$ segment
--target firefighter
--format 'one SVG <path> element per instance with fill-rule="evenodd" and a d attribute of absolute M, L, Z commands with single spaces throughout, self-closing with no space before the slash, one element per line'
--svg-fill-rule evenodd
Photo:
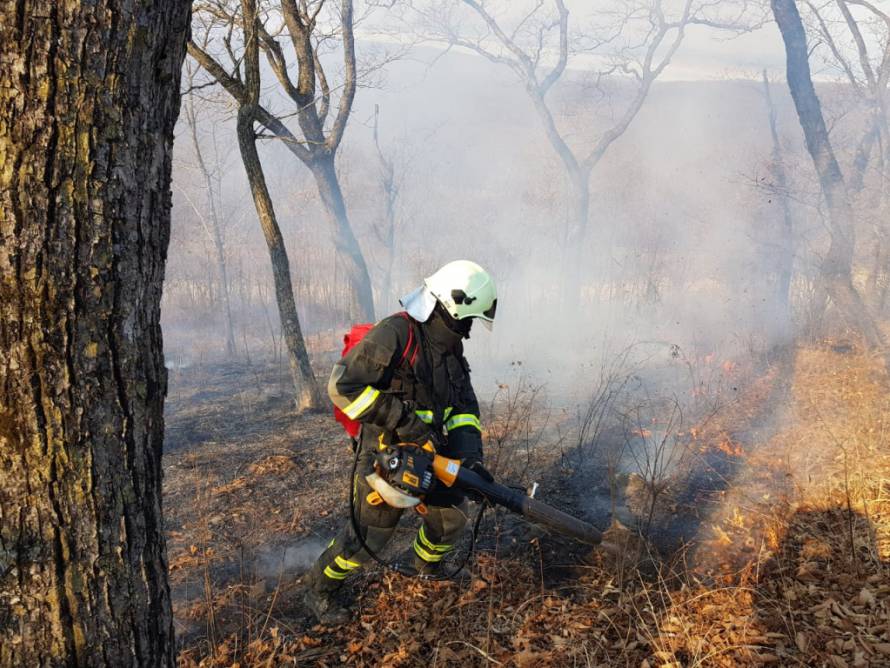
<path fill-rule="evenodd" d="M 497 297 L 494 282 L 487 272 L 471 261 L 461 260 L 448 263 L 424 281 L 423 285 L 400 301 L 406 313 L 395 314 L 377 323 L 334 367 L 327 387 L 331 400 L 347 417 L 361 422 L 359 463 L 353 484 L 356 519 L 366 545 L 375 553 L 381 552 L 392 536 L 403 510 L 381 503 L 373 505 L 368 498 L 372 491 L 364 476 L 372 472 L 374 453 L 382 444 L 408 443 L 431 443 L 441 455 L 461 460 L 463 465 L 491 478 L 482 466 L 483 453 L 478 403 L 470 381 L 470 369 L 463 355 L 463 339 L 469 338 L 472 325 L 478 319 L 490 330 L 495 316 Z M 350 519 L 323 552 L 307 575 L 305 603 L 321 623 L 336 624 L 347 622 L 351 616 L 333 597 L 346 578 L 370 558 L 356 537 Z M 439 486 L 424 498 L 427 511 L 414 541 L 410 570 L 422 574 L 435 574 L 443 558 L 452 550 L 467 522 L 467 502 L 462 491 Z"/>

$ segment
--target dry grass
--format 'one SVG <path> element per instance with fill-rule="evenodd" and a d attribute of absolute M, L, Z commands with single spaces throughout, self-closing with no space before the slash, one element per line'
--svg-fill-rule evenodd
<path fill-rule="evenodd" d="M 697 540 L 665 562 L 655 576 L 621 569 L 601 552 L 586 555 L 558 540 L 517 530 L 517 524 L 502 515 L 488 526 L 472 584 L 422 583 L 392 575 L 366 574 L 354 585 L 358 605 L 356 623 L 336 630 L 314 626 L 300 607 L 295 573 L 259 577 L 255 563 L 266 546 L 331 535 L 344 499 L 345 453 L 325 417 L 289 418 L 286 404 L 272 404 L 259 413 L 272 426 L 265 430 L 240 422 L 242 434 L 172 452 L 166 459 L 166 512 L 171 525 L 170 560 L 177 600 L 176 614 L 185 640 L 180 665 L 529 666 L 877 666 L 890 664 L 890 394 L 885 370 L 866 355 L 825 345 L 796 350 L 792 365 L 777 366 L 747 386 L 733 405 L 690 430 L 691 444 L 700 452 L 720 451 L 735 462 L 728 483 L 704 505 Z M 561 471 L 551 460 L 530 462 L 525 444 L 541 440 L 541 431 L 518 406 L 529 399 L 528 392 L 506 396 L 506 407 L 522 416 L 517 429 L 496 421 L 501 451 L 519 446 L 523 471 Z M 202 414 L 203 431 L 225 430 L 226 409 Z M 185 582 L 192 583 L 192 596 L 182 595 Z"/>

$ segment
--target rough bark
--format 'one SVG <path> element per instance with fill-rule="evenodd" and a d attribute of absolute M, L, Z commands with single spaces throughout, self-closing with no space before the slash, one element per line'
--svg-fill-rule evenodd
<path fill-rule="evenodd" d="M 58 2 L 7 2 L 0 6 L 0 666 L 173 666 L 174 642 L 161 503 L 161 459 L 166 378 L 159 321 L 161 292 L 169 233 L 172 132 L 179 109 L 178 87 L 189 23 L 189 2 L 137 3 L 108 0 Z"/>
<path fill-rule="evenodd" d="M 805 32 L 794 0 L 771 0 L 771 6 L 785 44 L 788 84 L 805 138 L 806 145 L 816 170 L 829 215 L 830 246 L 820 268 L 820 274 L 830 298 L 844 317 L 849 326 L 860 333 L 871 347 L 883 346 L 883 336 L 852 282 L 852 266 L 855 243 L 852 210 L 842 173 L 833 151 L 819 101 L 812 83 Z"/>
<path fill-rule="evenodd" d="M 297 410 L 318 409 L 323 405 L 303 337 L 295 302 L 288 257 L 256 146 L 255 120 L 260 88 L 259 56 L 256 35 L 256 0 L 242 0 L 242 9 L 245 25 L 245 84 L 247 95 L 238 111 L 237 132 L 240 153 L 247 174 L 259 221 L 269 250 L 278 309 L 294 387 Z"/>

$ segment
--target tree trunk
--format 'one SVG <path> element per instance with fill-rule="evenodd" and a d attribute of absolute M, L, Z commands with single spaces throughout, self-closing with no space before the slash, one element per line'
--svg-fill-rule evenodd
<path fill-rule="evenodd" d="M 390 175 L 390 179 L 384 178 L 383 182 L 385 201 L 384 224 L 384 231 L 382 238 L 387 254 L 384 266 L 384 273 L 381 283 L 380 299 L 385 303 L 390 303 L 393 299 L 392 291 L 393 273 L 396 257 L 396 208 L 397 190 Z"/>
<path fill-rule="evenodd" d="M 161 502 L 163 407 L 166 383 L 159 318 L 161 292 L 169 233 L 171 154 L 174 124 L 179 110 L 178 85 L 189 25 L 189 0 L 149 3 L 97 0 L 93 2 L 6 2 L 0 9 L 0 666 L 174 666 L 174 641 Z"/>
<path fill-rule="evenodd" d="M 570 219 L 566 237 L 567 249 L 576 254 L 581 253 L 586 238 L 589 213 L 590 190 L 589 186 L 590 174 L 586 169 L 579 167 L 567 171 L 570 185 Z"/>
<path fill-rule="evenodd" d="M 830 228 L 830 246 L 820 269 L 821 276 L 828 294 L 851 328 L 857 330 L 871 347 L 883 346 L 883 337 L 852 281 L 852 265 L 855 243 L 852 211 L 841 170 L 833 152 L 819 102 L 811 78 L 805 32 L 794 0 L 771 0 L 773 12 L 785 42 L 788 84 L 805 137 L 807 148 L 813 161 L 828 208 Z"/>
<path fill-rule="evenodd" d="M 584 296 L 583 283 L 590 280 L 590 274 L 587 270 L 591 263 L 590 258 L 586 256 L 586 241 L 589 212 L 589 172 L 576 164 L 573 168 L 569 163 L 565 163 L 567 175 L 569 179 L 570 199 L 567 224 L 565 230 L 562 253 L 564 261 L 561 271 L 560 310 L 570 318 L 582 304 Z"/>
<path fill-rule="evenodd" d="M 336 172 L 333 153 L 322 153 L 309 164 L 327 213 L 335 231 L 335 244 L 338 256 L 342 258 L 347 279 L 356 300 L 352 314 L 352 319 L 370 322 L 375 322 L 375 313 L 373 295 L 369 273 L 360 247 L 349 222 L 344 199 Z"/>
<path fill-rule="evenodd" d="M 384 275 L 381 282 L 380 296 L 379 302 L 389 303 L 391 299 L 393 271 L 396 257 L 396 235 L 397 215 L 396 211 L 399 189 L 396 183 L 395 170 L 393 162 L 387 159 L 380 145 L 378 131 L 379 107 L 375 105 L 373 136 L 381 168 L 381 186 L 384 197 L 384 212 L 383 229 L 379 236 L 387 252 L 387 256 L 384 265 Z"/>
<path fill-rule="evenodd" d="M 190 94 L 188 106 L 187 118 L 194 149 L 198 164 L 205 183 L 210 214 L 210 224 L 208 232 L 214 247 L 215 257 L 219 279 L 224 312 L 226 331 L 226 353 L 229 358 L 235 357 L 236 352 L 234 338 L 234 332 L 230 301 L 230 293 L 225 252 L 225 245 L 223 241 L 212 175 L 204 160 L 197 133 L 197 119 L 194 108 L 194 102 Z"/>
<path fill-rule="evenodd" d="M 783 154 L 777 126 L 777 113 L 771 97 L 770 84 L 765 69 L 763 75 L 763 83 L 768 112 L 768 117 L 772 144 L 771 167 L 782 212 L 782 220 L 776 236 L 778 249 L 775 265 L 777 279 L 775 296 L 781 318 L 780 333 L 784 338 L 791 334 L 790 288 L 793 272 L 794 247 L 793 242 L 793 219 L 788 194 L 788 182 L 784 166 Z"/>
<path fill-rule="evenodd" d="M 887 293 L 890 282 L 888 275 L 890 271 L 890 253 L 888 253 L 884 230 L 879 228 L 875 232 L 872 244 L 872 265 L 867 282 L 867 293 L 868 301 L 879 314 L 883 314 L 886 304 Z"/>
<path fill-rule="evenodd" d="M 295 389 L 297 410 L 320 409 L 322 404 L 316 380 L 310 364 L 296 309 L 288 258 L 282 235 L 279 228 L 255 143 L 254 115 L 252 106 L 243 106 L 238 110 L 237 131 L 240 152 L 249 182 L 257 213 L 270 255 L 277 302 L 285 344 L 287 348 L 292 379 Z"/>
<path fill-rule="evenodd" d="M 886 252 L 884 252 L 886 231 L 886 195 L 883 154 L 881 149 L 883 142 L 881 138 L 883 125 L 877 115 L 859 142 L 852 165 L 852 173 L 848 181 L 851 198 L 859 210 L 866 212 L 872 233 L 870 243 L 872 247 L 872 266 L 866 281 L 865 300 L 878 313 L 882 312 L 880 283 L 886 276 Z M 871 196 L 871 193 L 864 192 L 867 171 L 874 152 L 880 185 L 877 197 Z M 863 201 L 863 193 L 867 199 Z M 874 151 L 876 143 L 878 150 Z"/>
<path fill-rule="evenodd" d="M 580 259 L 580 250 L 586 237 L 589 214 L 589 189 L 590 171 L 580 163 L 557 129 L 554 119 L 540 91 L 528 90 L 534 106 L 551 146 L 563 164 L 569 183 L 570 208 L 563 239 L 564 248 L 568 256 Z M 575 276 L 578 269 L 571 260 L 566 268 L 568 278 Z"/>

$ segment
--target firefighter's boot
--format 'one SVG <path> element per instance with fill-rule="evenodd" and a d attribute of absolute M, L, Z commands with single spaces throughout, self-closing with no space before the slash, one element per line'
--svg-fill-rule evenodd
<path fill-rule="evenodd" d="M 311 586 L 306 589 L 303 599 L 304 605 L 314 616 L 320 624 L 329 625 L 340 625 L 348 623 L 352 617 L 349 611 L 336 601 L 332 592 L 314 589 Z"/>
<path fill-rule="evenodd" d="M 469 585 L 474 578 L 467 568 L 463 566 L 454 573 L 448 573 L 449 568 L 447 566 L 443 567 L 440 563 L 430 563 L 416 557 L 411 562 L 400 567 L 401 574 L 411 577 L 418 576 L 441 580 L 454 583 L 461 587 Z"/>
<path fill-rule="evenodd" d="M 335 571 L 331 565 L 325 565 L 327 553 L 336 545 L 333 540 L 327 549 L 305 577 L 304 582 L 306 589 L 303 598 L 304 605 L 312 613 L 319 623 L 327 625 L 338 625 L 346 623 L 352 619 L 349 611 L 336 600 L 336 595 L 340 591 L 343 580 L 346 576 L 346 572 Z M 336 557 L 338 561 L 343 561 L 341 557 Z M 337 563 L 332 559 L 332 565 Z"/>

